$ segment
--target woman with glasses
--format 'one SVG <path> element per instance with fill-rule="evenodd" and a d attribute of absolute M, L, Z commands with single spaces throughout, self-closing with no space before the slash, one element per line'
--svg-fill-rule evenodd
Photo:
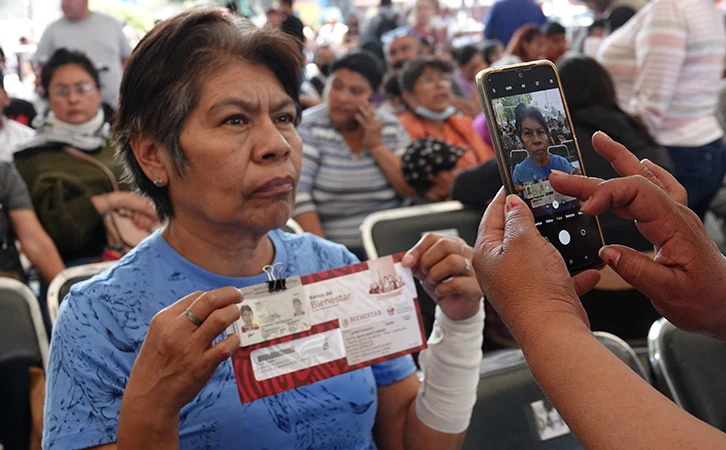
<path fill-rule="evenodd" d="M 128 189 L 120 180 L 122 173 L 121 165 L 114 159 L 114 151 L 109 140 L 109 128 L 101 108 L 102 97 L 98 72 L 88 58 L 80 53 L 59 48 L 42 69 L 41 84 L 50 109 L 49 115 L 36 123 L 37 135 L 15 157 L 15 165 L 28 186 L 34 207 L 43 225 L 55 243 L 67 264 L 88 262 L 101 255 L 108 242 L 102 216 L 117 210 L 127 211 L 135 226 L 141 229 L 151 229 L 158 220 L 152 204 Z M 119 181 L 119 190 L 115 190 L 112 178 Z"/>
<path fill-rule="evenodd" d="M 456 169 L 440 173 L 431 179 L 435 186 L 425 194 L 430 200 L 439 201 L 447 199 L 451 185 L 459 170 L 481 164 L 494 156 L 493 150 L 475 133 L 470 116 L 456 115 L 457 109 L 452 102 L 452 78 L 453 68 L 449 63 L 433 57 L 417 57 L 410 60 L 399 75 L 399 85 L 408 111 L 399 116 L 399 120 L 409 134 L 412 140 L 416 140 L 431 137 L 468 150 L 459 158 Z"/>

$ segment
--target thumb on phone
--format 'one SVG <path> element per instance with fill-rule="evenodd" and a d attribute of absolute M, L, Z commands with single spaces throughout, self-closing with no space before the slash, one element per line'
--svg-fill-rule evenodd
<path fill-rule="evenodd" d="M 510 194 L 505 198 L 505 215 L 504 238 L 504 242 L 524 237 L 533 233 L 539 234 L 535 226 L 534 218 L 532 213 L 525 203 L 518 195 Z"/>

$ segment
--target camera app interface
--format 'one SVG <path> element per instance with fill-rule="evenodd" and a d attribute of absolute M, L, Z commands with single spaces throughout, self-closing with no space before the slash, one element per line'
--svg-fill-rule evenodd
<path fill-rule="evenodd" d="M 545 67 L 535 67 L 523 72 L 500 72 L 489 75 L 488 87 L 492 102 L 497 130 L 490 130 L 493 136 L 498 136 L 514 190 L 532 209 L 536 224 L 540 231 L 563 255 L 571 271 L 575 271 L 599 264 L 597 253 L 602 244 L 596 219 L 580 212 L 581 203 L 578 199 L 559 193 L 552 188 L 549 179 L 552 170 L 581 175 L 583 171 L 562 97 L 552 69 Z"/>

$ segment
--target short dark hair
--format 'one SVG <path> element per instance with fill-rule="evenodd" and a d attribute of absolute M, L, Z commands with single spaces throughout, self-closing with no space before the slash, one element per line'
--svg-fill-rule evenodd
<path fill-rule="evenodd" d="M 385 71 L 383 62 L 371 52 L 364 50 L 353 50 L 335 60 L 331 66 L 330 73 L 332 74 L 341 69 L 346 69 L 360 74 L 369 82 L 374 92 L 380 87 Z"/>
<path fill-rule="evenodd" d="M 452 65 L 448 62 L 432 56 L 417 56 L 406 62 L 398 77 L 400 88 L 402 92 L 412 92 L 416 82 L 423 74 L 427 69 L 431 68 L 439 71 L 445 74 L 450 74 L 454 71 Z"/>
<path fill-rule="evenodd" d="M 542 125 L 547 135 L 548 143 L 551 135 L 548 125 L 541 111 L 537 107 L 529 106 L 521 103 L 515 108 L 516 124 L 516 132 L 521 140 L 523 128 L 522 130 L 524 120 L 530 118 L 535 120 Z"/>
<path fill-rule="evenodd" d="M 219 9 L 192 9 L 159 23 L 142 39 L 132 53 L 126 66 L 120 88 L 118 110 L 114 127 L 114 135 L 118 155 L 125 165 L 126 179 L 143 194 L 151 198 L 161 220 L 174 215 L 167 187 L 157 187 L 145 175 L 136 159 L 131 146 L 132 141 L 141 136 L 149 136 L 168 151 L 176 174 L 183 175 L 187 162 L 180 144 L 181 129 L 198 102 L 204 79 L 218 71 L 232 61 L 243 61 L 269 68 L 287 93 L 299 106 L 300 78 L 302 63 L 302 55 L 294 38 L 277 30 L 258 29 L 247 20 L 235 17 Z"/>
<path fill-rule="evenodd" d="M 41 84 L 43 91 L 43 97 L 48 98 L 48 89 L 54 75 L 59 68 L 68 65 L 74 65 L 78 66 L 88 73 L 94 81 L 97 88 L 101 88 L 99 73 L 90 59 L 82 53 L 77 51 L 61 48 L 56 50 L 43 67 L 41 73 Z"/>
<path fill-rule="evenodd" d="M 523 47 L 525 43 L 530 43 L 543 34 L 539 26 L 534 24 L 526 24 L 518 29 L 510 40 L 505 51 L 507 54 L 516 56 L 522 58 L 524 55 L 524 49 Z"/>
<path fill-rule="evenodd" d="M 500 41 L 496 40 L 489 40 L 484 42 L 482 49 L 482 52 L 485 62 L 489 65 L 493 64 L 492 56 L 501 48 L 503 52 L 503 45 Z"/>
<path fill-rule="evenodd" d="M 452 55 L 455 60 L 459 66 L 466 65 L 476 54 L 480 52 L 479 48 L 474 45 L 465 45 L 465 46 L 452 50 Z"/>
<path fill-rule="evenodd" d="M 240 308 L 240 312 L 243 313 L 246 311 L 248 311 L 253 314 L 255 314 L 249 305 L 241 305 Z"/>
<path fill-rule="evenodd" d="M 548 21 L 543 25 L 541 29 L 543 34 L 547 37 L 549 37 L 561 34 L 566 34 L 566 30 L 560 23 L 552 21 Z"/>
<path fill-rule="evenodd" d="M 280 3 L 285 4 L 291 7 L 292 7 L 293 3 L 293 0 L 280 0 Z"/>
<path fill-rule="evenodd" d="M 586 56 L 577 55 L 565 58 L 557 66 L 559 71 L 563 89 L 570 110 L 572 114 L 580 110 L 597 106 L 609 109 L 618 109 L 617 100 L 614 84 L 608 72 L 595 60 Z"/>

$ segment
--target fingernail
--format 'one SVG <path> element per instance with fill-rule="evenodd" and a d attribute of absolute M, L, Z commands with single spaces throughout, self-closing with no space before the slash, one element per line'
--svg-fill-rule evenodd
<path fill-rule="evenodd" d="M 566 175 L 566 173 L 562 171 L 554 169 L 552 169 L 551 172 L 551 174 L 560 175 Z"/>
<path fill-rule="evenodd" d="M 401 261 L 402 265 L 406 267 L 410 267 L 411 266 L 415 263 L 415 259 L 412 255 L 407 253 L 408 254 L 405 254 Z"/>
<path fill-rule="evenodd" d="M 617 265 L 621 256 L 621 252 L 613 248 L 609 247 L 602 247 L 599 252 L 599 257 L 610 266 L 617 267 Z"/>
<path fill-rule="evenodd" d="M 588 206 L 591 202 L 592 197 L 590 197 L 582 204 L 580 209 L 581 211 L 587 209 Z"/>
<path fill-rule="evenodd" d="M 505 204 L 505 212 L 509 213 L 508 212 L 518 207 L 524 206 L 524 203 L 519 196 L 514 194 L 511 194 L 507 196 Z"/>
<path fill-rule="evenodd" d="M 609 135 L 602 131 L 598 131 L 594 134 L 603 136 L 608 139 L 611 140 L 612 140 L 609 136 Z"/>

